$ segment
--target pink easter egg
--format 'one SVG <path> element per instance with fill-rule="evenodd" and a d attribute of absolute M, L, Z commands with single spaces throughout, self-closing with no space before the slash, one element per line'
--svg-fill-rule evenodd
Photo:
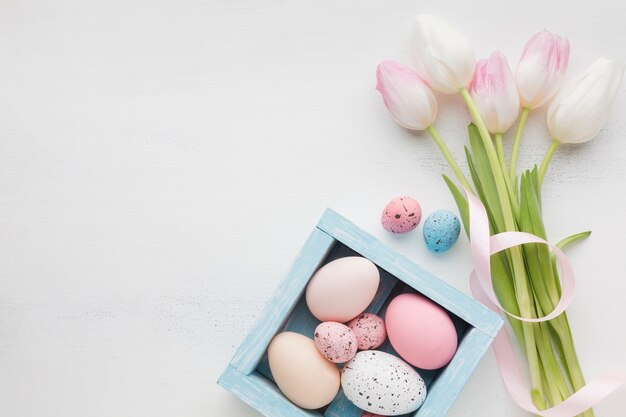
<path fill-rule="evenodd" d="M 423 296 L 416 294 L 406 293 L 394 298 L 386 310 L 385 319 L 386 328 L 391 345 L 402 358 L 409 363 L 419 368 L 429 370 L 441 368 L 451 360 L 457 350 L 457 335 L 455 327 L 451 319 L 443 308 Z"/>
<path fill-rule="evenodd" d="M 384 417 L 382 416 L 377 414 L 373 414 L 368 412 L 363 412 L 361 415 L 361 417 Z"/>
<path fill-rule="evenodd" d="M 355 318 L 347 324 L 355 335 L 358 342 L 358 350 L 366 350 L 375 349 L 382 345 L 386 339 L 387 335 L 383 319 L 374 314 L 368 313 L 364 313 Z"/>
<path fill-rule="evenodd" d="M 420 204 L 413 198 L 406 196 L 402 196 L 391 200 L 385 207 L 381 216 L 381 222 L 384 229 L 392 233 L 403 234 L 415 229 L 421 220 L 422 212 Z"/>
<path fill-rule="evenodd" d="M 336 363 L 344 363 L 350 361 L 356 354 L 358 343 L 355 335 L 350 328 L 340 323 L 334 322 L 324 322 L 317 326 L 314 335 L 314 342 L 321 354 L 330 361 Z"/>

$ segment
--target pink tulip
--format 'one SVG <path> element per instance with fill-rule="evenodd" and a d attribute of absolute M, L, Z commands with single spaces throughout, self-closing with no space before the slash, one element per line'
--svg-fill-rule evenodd
<path fill-rule="evenodd" d="M 522 105 L 532 110 L 550 101 L 558 91 L 568 67 L 570 49 L 569 40 L 545 30 L 534 35 L 528 42 L 525 47 L 516 72 L 516 81 Z"/>
<path fill-rule="evenodd" d="M 420 78 L 416 72 L 406 65 L 395 61 L 384 61 L 377 66 L 377 84 L 376 88 L 382 95 L 385 105 L 397 123 L 408 129 L 415 130 L 425 130 L 433 124 L 437 114 L 438 106 L 434 94 L 428 85 Z"/>
<path fill-rule="evenodd" d="M 470 85 L 470 93 L 487 127 L 491 133 L 503 133 L 511 127 L 517 118 L 520 107 L 520 100 L 514 78 L 504 54 L 495 51 L 489 58 L 480 60 L 476 64 L 472 81 Z"/>

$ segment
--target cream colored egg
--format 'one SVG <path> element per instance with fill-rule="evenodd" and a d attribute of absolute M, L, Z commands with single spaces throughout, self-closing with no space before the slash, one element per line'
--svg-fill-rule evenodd
<path fill-rule="evenodd" d="M 368 259 L 358 256 L 352 256 L 337 259 L 325 265 L 314 274 L 307 287 L 306 294 L 306 302 L 313 315 L 322 322 L 330 321 L 342 323 L 350 320 L 362 313 L 371 302 L 376 294 L 379 285 L 380 275 L 376 266 Z"/>
<path fill-rule="evenodd" d="M 334 399 L 340 387 L 340 374 L 336 365 L 330 362 L 323 357 L 312 340 L 300 334 L 291 332 L 283 332 L 273 338 L 268 348 L 268 359 L 271 371 L 276 383 L 284 395 L 295 404 L 304 409 L 316 409 L 327 405 Z"/>

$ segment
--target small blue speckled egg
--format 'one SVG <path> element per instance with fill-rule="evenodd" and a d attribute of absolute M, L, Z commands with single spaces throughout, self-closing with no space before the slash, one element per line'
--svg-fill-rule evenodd
<path fill-rule="evenodd" d="M 449 211 L 441 209 L 434 212 L 428 216 L 424 223 L 423 230 L 424 239 L 427 247 L 431 252 L 444 252 L 451 248 L 457 241 L 460 233 L 460 222 L 456 215 Z"/>

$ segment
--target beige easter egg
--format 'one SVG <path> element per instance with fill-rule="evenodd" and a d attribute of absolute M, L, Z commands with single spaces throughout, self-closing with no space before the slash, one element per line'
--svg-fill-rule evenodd
<path fill-rule="evenodd" d="M 364 311 L 376 295 L 380 280 L 380 275 L 376 265 L 367 259 L 359 256 L 350 256 L 335 260 L 325 265 L 314 274 L 309 283 L 306 290 L 306 299 L 307 305 L 314 316 L 322 322 L 330 321 L 342 323 L 349 321 Z"/>
<path fill-rule="evenodd" d="M 276 383 L 281 391 L 291 402 L 304 409 L 317 409 L 327 405 L 333 400 L 340 388 L 340 374 L 337 366 L 324 358 L 316 347 L 314 341 L 303 335 L 291 332 L 283 332 L 273 338 L 268 348 L 268 358 L 270 369 Z"/>

